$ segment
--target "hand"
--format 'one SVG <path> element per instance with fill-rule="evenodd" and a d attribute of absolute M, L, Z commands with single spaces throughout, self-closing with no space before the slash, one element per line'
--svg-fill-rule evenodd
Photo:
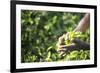
<path fill-rule="evenodd" d="M 65 45 L 65 41 L 67 37 L 68 34 L 63 34 L 60 38 L 59 36 L 58 42 L 56 46 L 58 46 L 56 47 L 60 49 L 58 50 L 58 52 L 61 48 L 62 50 Z"/>
<path fill-rule="evenodd" d="M 59 51 L 68 51 L 79 50 L 83 49 L 81 50 L 90 50 L 90 44 L 79 39 L 74 39 L 72 42 L 76 44 L 71 44 L 68 46 L 65 45 L 60 48 L 64 48 L 63 49 L 59 49 Z"/>
<path fill-rule="evenodd" d="M 90 44 L 81 40 L 77 39 L 78 38 L 73 39 L 73 41 L 72 42 L 76 44 L 71 44 L 68 46 L 66 46 L 64 41 L 65 41 L 67 36 L 68 36 L 68 34 L 66 35 L 65 33 L 64 35 L 60 37 L 57 44 L 58 49 L 59 47 L 58 52 L 62 53 L 61 56 L 62 56 L 66 53 L 68 53 L 68 51 L 78 50 L 82 50 L 80 49 L 85 50 L 89 50 L 90 48 Z"/>

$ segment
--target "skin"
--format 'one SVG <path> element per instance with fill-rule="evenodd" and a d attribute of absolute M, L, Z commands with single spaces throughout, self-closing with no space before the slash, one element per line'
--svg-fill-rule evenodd
<path fill-rule="evenodd" d="M 80 21 L 78 25 L 74 30 L 74 32 L 80 31 L 81 32 L 85 32 L 86 30 L 89 26 L 90 18 L 90 14 L 88 13 L 86 13 L 82 19 Z M 57 47 L 60 48 L 61 51 L 63 48 L 64 47 L 68 47 L 64 44 L 65 38 L 66 38 L 68 34 L 63 34 L 61 37 L 60 36 L 57 44 Z"/>
<path fill-rule="evenodd" d="M 86 30 L 89 26 L 90 18 L 90 14 L 89 13 L 85 14 L 85 15 L 81 20 L 78 25 L 75 29 L 74 32 L 78 31 L 85 32 Z"/>

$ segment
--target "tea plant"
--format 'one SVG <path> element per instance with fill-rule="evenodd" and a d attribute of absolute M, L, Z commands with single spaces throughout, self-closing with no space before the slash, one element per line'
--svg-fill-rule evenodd
<path fill-rule="evenodd" d="M 21 61 L 22 63 L 37 62 L 51 62 L 58 61 L 75 60 L 85 60 L 90 58 L 89 51 L 90 50 L 84 50 L 86 51 L 82 50 L 78 51 L 77 50 L 73 51 L 69 51 L 71 52 L 69 53 L 66 52 L 66 54 L 63 59 L 61 57 L 57 50 L 58 48 L 56 46 L 57 41 L 58 43 L 58 39 L 60 36 L 68 31 L 73 31 L 73 30 L 77 25 L 78 23 L 84 15 L 84 13 L 65 12 L 47 11 L 40 11 L 36 10 L 38 11 L 32 10 L 21 10 Z M 89 42 L 90 37 L 90 33 L 89 29 L 85 32 L 81 34 L 85 36 L 80 39 L 86 41 L 84 42 Z M 66 41 L 66 45 L 70 44 L 70 42 Z M 73 36 L 73 33 L 69 38 L 71 37 L 76 37 L 74 36 Z M 75 35 L 77 34 L 74 34 Z M 71 42 L 71 39 L 70 40 Z"/>

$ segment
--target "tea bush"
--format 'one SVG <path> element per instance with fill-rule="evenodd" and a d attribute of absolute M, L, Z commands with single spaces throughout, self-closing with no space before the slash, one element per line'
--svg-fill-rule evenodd
<path fill-rule="evenodd" d="M 58 42 L 58 38 L 63 34 L 74 30 L 74 29 L 77 25 L 78 23 L 84 15 L 84 13 L 80 13 L 64 12 L 48 11 L 43 11 L 27 10 L 21 10 L 21 62 L 24 63 L 29 62 L 27 63 L 32 62 L 47 62 L 58 61 L 75 60 L 85 60 L 90 58 L 89 51 L 90 50 L 87 50 L 83 51 L 85 50 L 76 51 L 78 50 L 72 51 L 68 54 L 66 52 L 66 56 L 62 59 L 58 52 L 57 51 L 56 43 Z M 90 33 L 89 28 L 87 31 L 82 34 L 86 37 L 84 37 L 81 39 L 87 42 L 89 42 L 90 37 Z"/>

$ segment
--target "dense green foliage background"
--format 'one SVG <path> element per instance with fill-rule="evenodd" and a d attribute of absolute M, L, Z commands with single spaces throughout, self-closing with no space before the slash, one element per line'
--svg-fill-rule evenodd
<path fill-rule="evenodd" d="M 21 62 L 45 62 L 58 61 L 75 60 L 85 60 L 90 58 L 89 54 L 89 50 L 82 51 L 84 50 L 76 51 L 78 50 L 73 51 L 68 54 L 66 54 L 66 56 L 62 59 L 58 52 L 57 51 L 56 43 L 58 42 L 58 38 L 63 34 L 68 32 L 69 31 L 73 31 L 75 27 L 76 27 L 78 23 L 84 15 L 84 13 L 79 13 L 63 12 L 59 12 L 45 11 L 41 11 L 25 10 L 21 10 Z M 89 36 L 90 32 L 89 29 L 84 33 L 83 34 L 87 36 L 82 40 L 89 42 L 90 36 L 89 38 L 90 34 Z"/>

